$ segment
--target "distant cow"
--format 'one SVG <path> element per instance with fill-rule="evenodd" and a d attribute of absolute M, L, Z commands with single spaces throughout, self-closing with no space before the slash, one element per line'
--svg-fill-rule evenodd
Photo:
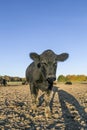
<path fill-rule="evenodd" d="M 4 86 L 8 85 L 7 84 L 6 78 L 5 80 L 4 78 L 0 80 L 0 84 Z"/>
<path fill-rule="evenodd" d="M 64 84 L 71 85 L 72 85 L 72 82 L 70 81 L 68 81 Z"/>
<path fill-rule="evenodd" d="M 0 78 L 0 85 L 2 85 L 2 80 Z"/>
<path fill-rule="evenodd" d="M 55 54 L 52 50 L 47 50 L 45 51 L 40 55 L 36 53 L 30 53 L 30 58 L 33 59 L 34 62 L 31 63 L 26 70 L 26 78 L 30 85 L 30 88 L 32 100 L 32 106 L 35 107 L 36 107 L 36 106 L 38 102 L 37 98 L 39 89 L 44 92 L 45 92 L 45 101 L 46 107 L 45 111 L 46 116 L 49 116 L 49 114 L 47 115 L 46 113 L 49 112 L 50 114 L 50 109 L 49 105 L 50 101 L 50 97 L 51 91 L 53 87 L 53 81 L 57 80 L 56 79 L 56 73 L 57 65 L 57 61 L 63 61 L 67 59 L 68 58 L 68 54 L 67 53 L 63 53 L 59 55 Z"/>

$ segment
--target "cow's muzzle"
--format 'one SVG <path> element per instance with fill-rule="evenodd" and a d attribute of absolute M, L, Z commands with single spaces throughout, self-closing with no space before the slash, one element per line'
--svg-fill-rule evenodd
<path fill-rule="evenodd" d="M 56 80 L 56 77 L 54 76 L 49 76 L 47 79 L 47 81 L 50 83 L 54 83 L 52 82 Z"/>

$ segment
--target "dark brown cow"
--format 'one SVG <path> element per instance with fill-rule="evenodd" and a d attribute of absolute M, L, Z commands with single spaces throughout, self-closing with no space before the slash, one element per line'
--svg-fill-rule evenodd
<path fill-rule="evenodd" d="M 68 54 L 67 53 L 63 53 L 59 55 L 55 54 L 52 50 L 47 50 L 45 51 L 40 55 L 36 53 L 30 53 L 30 57 L 33 61 L 28 67 L 26 70 L 26 78 L 30 85 L 30 89 L 32 98 L 32 105 L 33 107 L 37 105 L 38 103 L 37 98 L 39 89 L 45 92 L 45 102 L 46 106 L 45 113 L 47 117 L 47 112 L 48 110 L 50 114 L 50 109 L 49 105 L 50 99 L 49 99 L 51 91 L 53 87 L 53 81 L 57 80 L 56 79 L 56 75 L 57 63 L 59 61 L 64 61 L 68 58 Z"/>

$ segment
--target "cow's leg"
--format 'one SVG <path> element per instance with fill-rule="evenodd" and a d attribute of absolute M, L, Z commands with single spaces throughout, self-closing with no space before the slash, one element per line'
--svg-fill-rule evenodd
<path fill-rule="evenodd" d="M 37 87 L 36 86 L 32 84 L 33 85 L 30 85 L 31 96 L 32 100 L 32 109 L 34 113 L 37 109 L 38 97 L 38 91 L 39 91 Z"/>
<path fill-rule="evenodd" d="M 50 101 L 51 91 L 50 90 L 46 92 L 44 97 L 45 99 L 45 106 L 46 104 L 45 110 L 45 114 L 46 118 L 51 117 L 51 112 L 50 105 Z"/>

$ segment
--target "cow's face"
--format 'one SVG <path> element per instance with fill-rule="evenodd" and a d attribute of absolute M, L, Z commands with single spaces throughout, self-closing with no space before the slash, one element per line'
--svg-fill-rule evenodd
<path fill-rule="evenodd" d="M 35 61 L 37 67 L 41 72 L 42 74 L 46 79 L 49 83 L 54 83 L 52 82 L 56 80 L 56 73 L 57 65 L 57 61 L 63 61 L 67 59 L 68 58 L 68 54 L 67 53 L 63 53 L 59 55 L 56 55 L 53 51 L 49 50 L 46 51 L 45 51 L 40 55 L 39 55 L 36 53 L 30 53 L 30 57 Z"/>

